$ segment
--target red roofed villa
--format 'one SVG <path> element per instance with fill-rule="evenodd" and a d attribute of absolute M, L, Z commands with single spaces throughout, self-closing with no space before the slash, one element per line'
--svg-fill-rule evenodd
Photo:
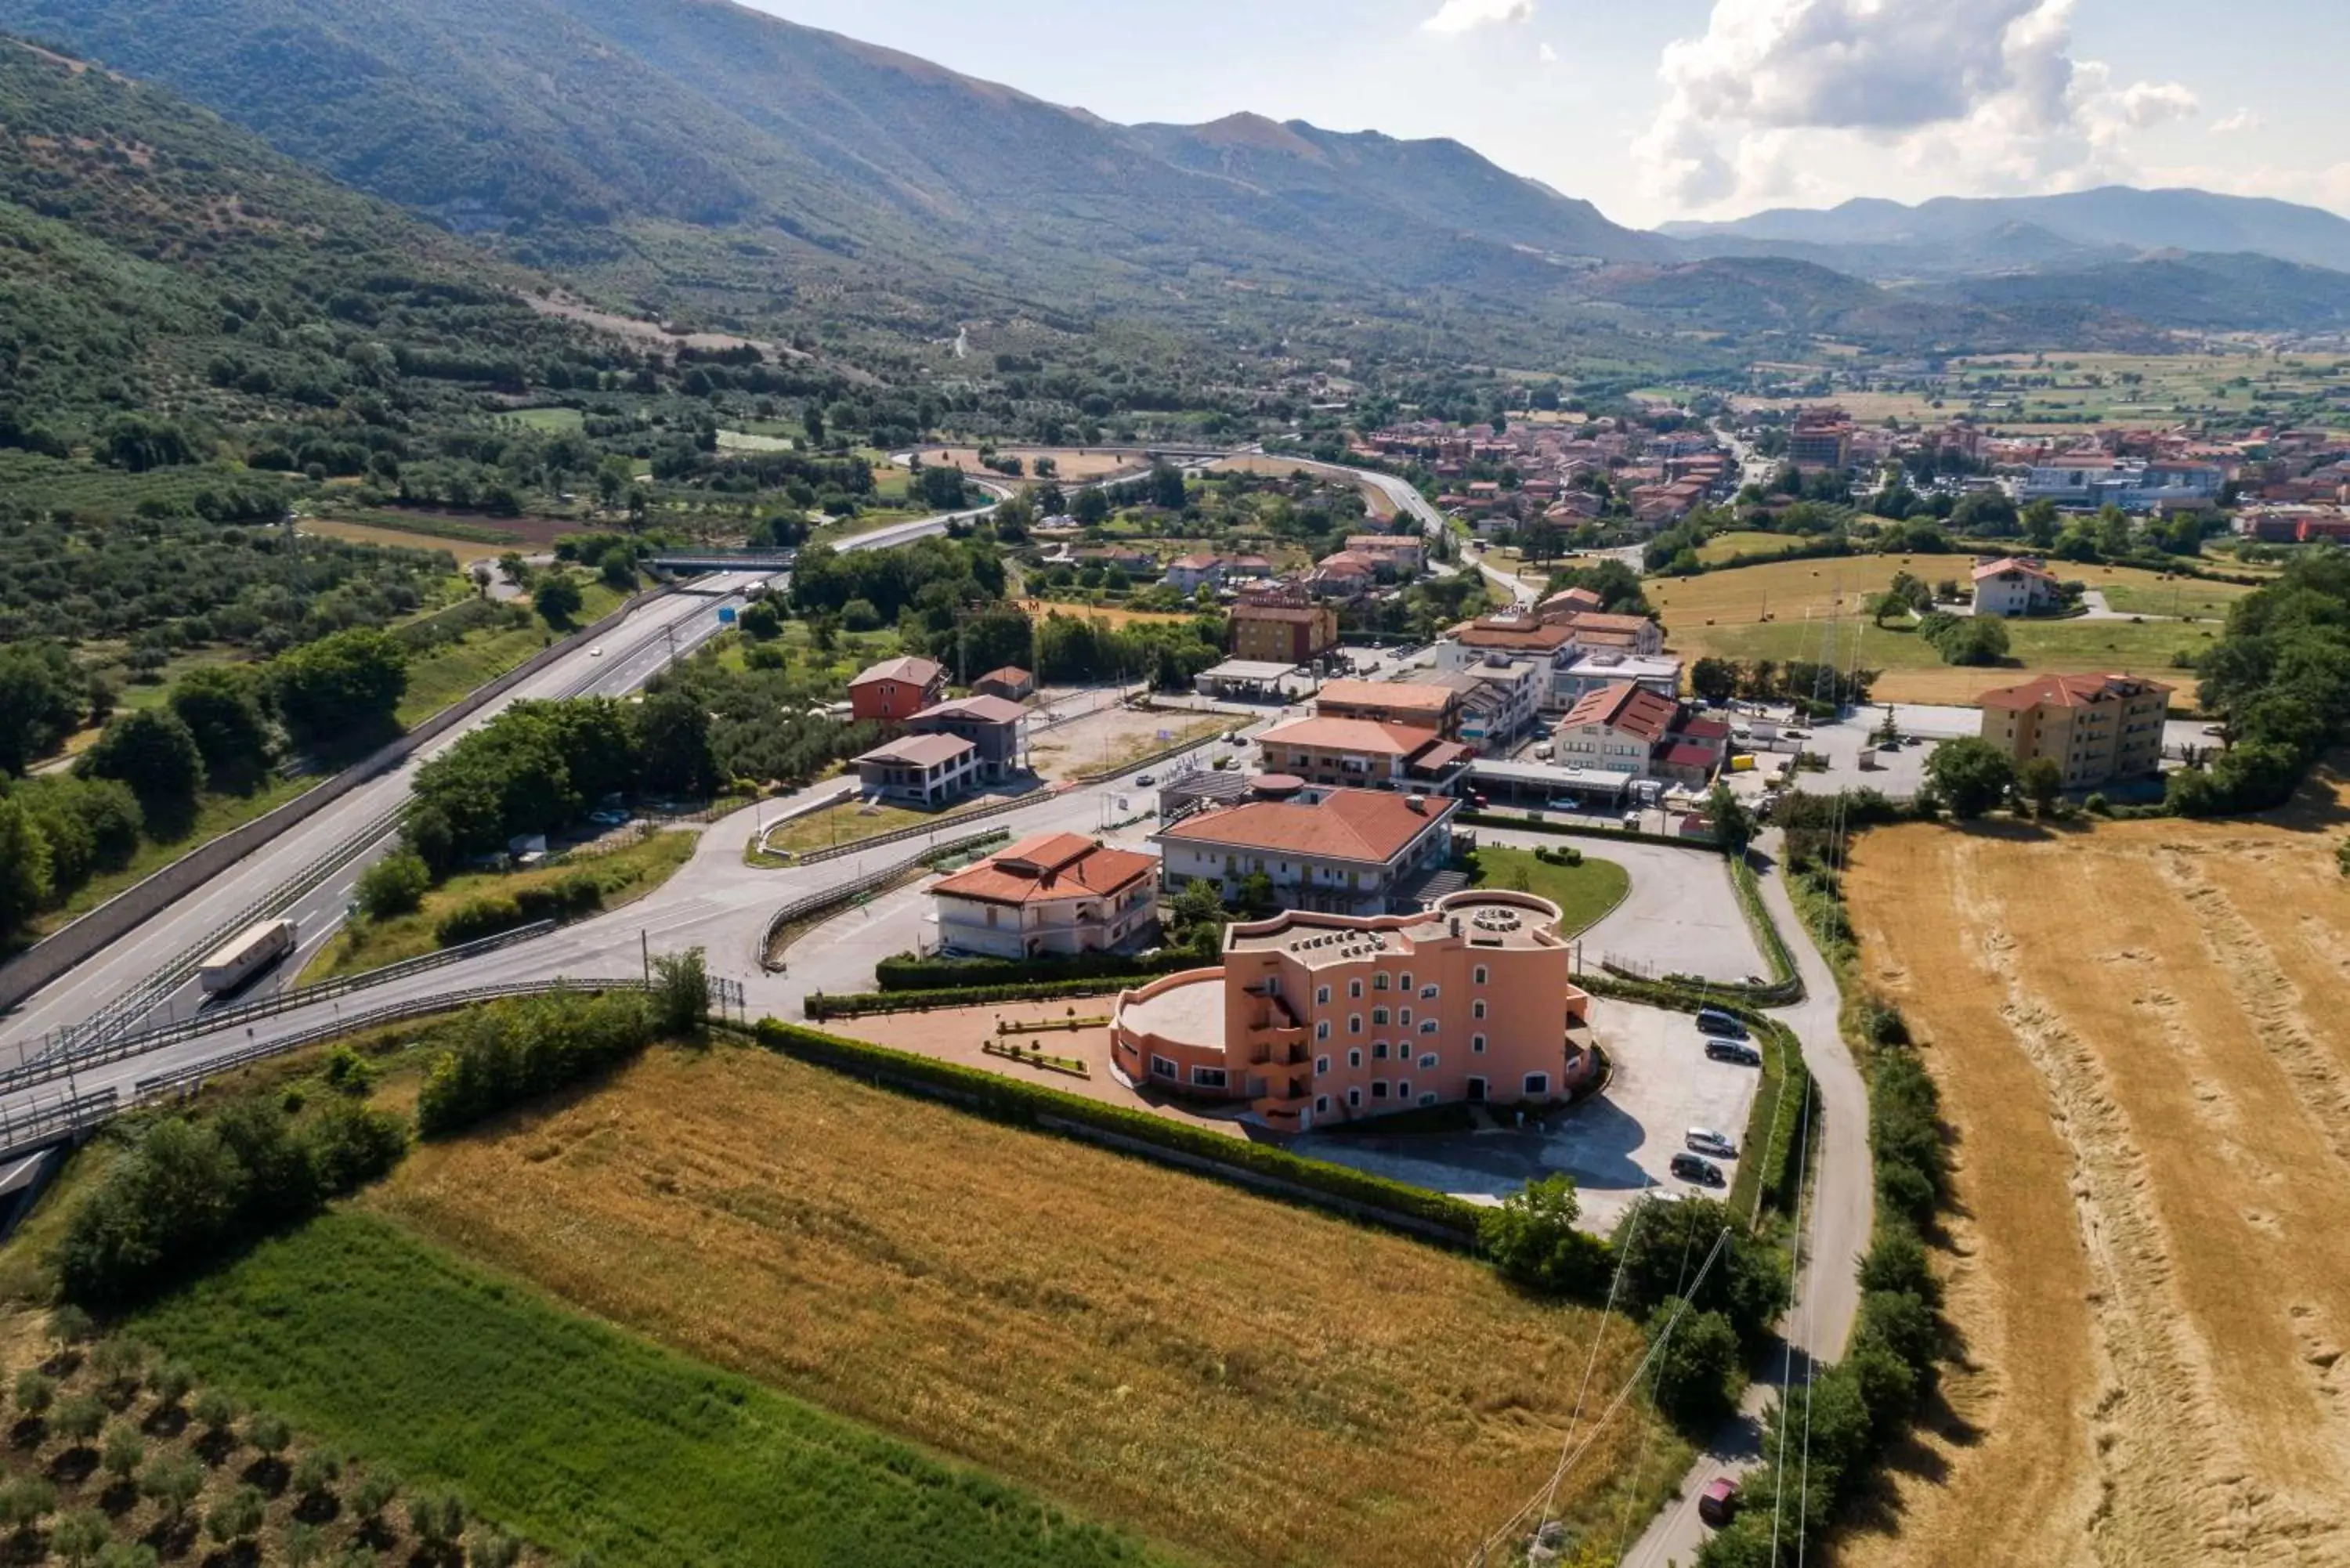
<path fill-rule="evenodd" d="M 1158 922 L 1159 860 L 1147 853 L 1114 848 L 1078 834 L 1058 833 L 1028 837 L 941 881 L 932 888 L 941 950 L 1014 959 L 1131 949 L 1156 933 Z"/>

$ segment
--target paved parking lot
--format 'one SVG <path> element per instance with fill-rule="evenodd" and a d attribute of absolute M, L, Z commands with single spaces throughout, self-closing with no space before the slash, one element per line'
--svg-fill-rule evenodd
<path fill-rule="evenodd" d="M 1683 1148 L 1686 1129 L 1700 1125 L 1725 1133 L 1741 1144 L 1760 1077 L 1759 1070 L 1712 1061 L 1704 1056 L 1692 1019 L 1687 1014 L 1605 1001 L 1594 1002 L 1594 1027 L 1615 1068 L 1607 1091 L 1538 1125 L 1519 1127 L 1506 1110 L 1507 1125 L 1471 1133 L 1398 1136 L 1312 1133 L 1295 1140 L 1294 1152 L 1493 1205 L 1534 1180 L 1562 1171 L 1575 1179 L 1581 1198 L 1581 1225 L 1596 1232 L 1607 1232 L 1641 1192 L 1655 1185 L 1677 1192 L 1695 1189 L 1669 1173 L 1669 1158 Z M 1719 1161 L 1727 1178 L 1734 1177 L 1735 1162 Z"/>
<path fill-rule="evenodd" d="M 1605 960 L 1658 972 L 1680 972 L 1730 983 L 1766 971 L 1766 963 L 1740 907 L 1723 858 L 1713 851 L 1588 836 L 1575 837 L 1482 827 L 1474 830 L 1480 842 L 1524 848 L 1572 846 L 1588 857 L 1615 862 L 1629 873 L 1630 888 L 1622 903 L 1580 935 L 1584 962 L 1595 969 Z"/>

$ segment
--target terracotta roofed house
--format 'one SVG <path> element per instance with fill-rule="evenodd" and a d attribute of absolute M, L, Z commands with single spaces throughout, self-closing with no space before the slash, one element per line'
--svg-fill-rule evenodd
<path fill-rule="evenodd" d="M 849 682 L 848 691 L 855 720 L 898 723 L 938 701 L 946 689 L 943 667 L 931 659 L 906 655 L 871 665 Z"/>
<path fill-rule="evenodd" d="M 1972 570 L 1975 613 L 2011 618 L 2026 616 L 2054 607 L 2059 597 L 2059 579 L 2036 559 L 2009 556 L 1980 563 Z"/>
<path fill-rule="evenodd" d="M 1430 730 L 1450 738 L 1455 737 L 1461 693 L 1444 684 L 1415 681 L 1376 681 L 1340 679 L 1324 681 L 1315 694 L 1315 713 L 1327 718 L 1364 719 Z"/>
<path fill-rule="evenodd" d="M 1407 899 L 1409 884 L 1448 863 L 1451 854 L 1451 818 L 1461 804 L 1455 799 L 1378 790 L 1342 788 L 1307 792 L 1292 800 L 1259 800 L 1196 814 L 1158 832 L 1168 884 L 1178 887 L 1196 877 L 1211 880 L 1226 898 L 1237 897 L 1249 876 L 1261 873 L 1271 881 L 1276 899 L 1285 907 L 1353 914 L 1381 914 Z"/>
<path fill-rule="evenodd" d="M 1018 703 L 997 696 L 978 695 L 933 704 L 904 721 L 909 732 L 951 734 L 970 742 L 977 748 L 977 768 L 982 780 L 1001 781 L 1019 766 L 1020 727 L 1027 711 Z"/>
<path fill-rule="evenodd" d="M 1581 698 L 1560 722 L 1555 732 L 1557 757 L 1560 763 L 1648 776 L 1656 745 L 1670 732 L 1679 713 L 1679 702 L 1628 680 L 1606 686 Z"/>
<path fill-rule="evenodd" d="M 1057 832 L 1026 838 L 935 884 L 931 889 L 939 920 L 941 947 L 953 951 L 1016 959 L 1120 950 L 1139 945 L 1157 929 L 1159 861 L 1146 853 L 1113 848 L 1081 835 Z"/>
<path fill-rule="evenodd" d="M 1366 719 L 1315 717 L 1284 722 L 1257 736 L 1268 772 L 1298 777 L 1311 784 L 1388 789 L 1449 787 L 1469 751 L 1432 730 Z"/>
<path fill-rule="evenodd" d="M 968 790 L 979 776 L 979 751 L 972 742 L 950 733 L 902 735 L 856 757 L 851 763 L 858 772 L 861 790 L 869 794 L 925 807 L 944 804 Z"/>

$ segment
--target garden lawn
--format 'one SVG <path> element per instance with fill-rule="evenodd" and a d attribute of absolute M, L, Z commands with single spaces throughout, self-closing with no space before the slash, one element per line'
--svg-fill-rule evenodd
<path fill-rule="evenodd" d="M 623 905 L 655 890 L 691 857 L 699 836 L 686 831 L 655 831 L 638 842 L 606 853 L 588 855 L 525 871 L 470 873 L 452 877 L 428 893 L 419 910 L 385 920 L 357 919 L 318 951 L 303 971 L 302 982 L 369 971 L 439 950 L 435 924 L 453 909 L 473 898 L 546 886 L 580 873 L 595 876 L 602 888 L 604 910 Z"/>
<path fill-rule="evenodd" d="M 1586 856 L 1580 866 L 1569 867 L 1540 861 L 1532 850 L 1488 845 L 1478 849 L 1479 887 L 1529 892 L 1557 904 L 1562 910 L 1561 933 L 1569 937 L 1597 922 L 1618 905 L 1629 891 L 1629 874 L 1618 864 Z"/>
<path fill-rule="evenodd" d="M 339 1211 L 318 1219 L 141 1314 L 133 1331 L 242 1397 L 400 1469 L 410 1481 L 453 1487 L 474 1508 L 575 1562 L 590 1553 L 608 1568 L 778 1568 L 956 1564 L 1051 1567 L 1176 1562 L 1009 1489 L 764 1388 L 556 1308 L 524 1287 L 494 1280 L 370 1216 Z"/>
<path fill-rule="evenodd" d="M 816 810 L 775 828 L 764 842 L 770 854 L 800 854 L 858 842 L 908 827 L 943 826 L 953 814 L 927 812 L 884 805 L 867 806 L 845 805 Z"/>

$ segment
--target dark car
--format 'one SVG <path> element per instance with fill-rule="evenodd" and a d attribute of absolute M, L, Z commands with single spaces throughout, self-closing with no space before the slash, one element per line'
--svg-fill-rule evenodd
<path fill-rule="evenodd" d="M 1692 1153 L 1677 1153 L 1670 1158 L 1669 1170 L 1673 1176 L 1702 1186 L 1718 1187 L 1725 1185 L 1725 1178 L 1720 1167 L 1710 1160 Z"/>
<path fill-rule="evenodd" d="M 1716 1008 L 1700 1009 L 1696 1016 L 1697 1026 L 1701 1033 L 1708 1035 L 1742 1041 L 1749 1037 L 1749 1030 L 1743 1023 L 1733 1015 Z"/>
<path fill-rule="evenodd" d="M 1760 1066 L 1762 1063 L 1761 1054 L 1754 1046 L 1744 1042 L 1720 1038 L 1709 1038 L 1704 1045 L 1708 1058 L 1750 1066 Z"/>
<path fill-rule="evenodd" d="M 1733 1479 L 1723 1475 L 1708 1483 L 1700 1495 L 1698 1508 L 1700 1519 L 1707 1525 L 1718 1529 L 1726 1526 L 1734 1517 L 1739 1504 L 1739 1483 Z"/>

